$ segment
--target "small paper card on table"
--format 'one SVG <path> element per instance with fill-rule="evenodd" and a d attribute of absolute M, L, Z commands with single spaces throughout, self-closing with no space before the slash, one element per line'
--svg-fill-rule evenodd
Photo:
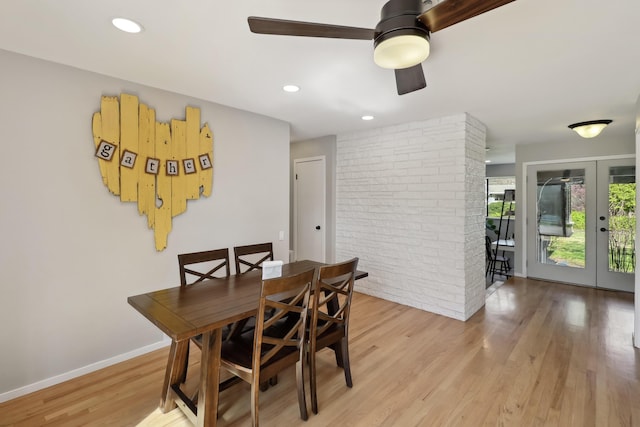
<path fill-rule="evenodd" d="M 273 261 L 267 261 L 263 262 L 262 267 L 262 278 L 263 280 L 272 278 L 281 277 L 282 273 L 282 269 L 283 261 L 281 260 L 277 260 Z"/>

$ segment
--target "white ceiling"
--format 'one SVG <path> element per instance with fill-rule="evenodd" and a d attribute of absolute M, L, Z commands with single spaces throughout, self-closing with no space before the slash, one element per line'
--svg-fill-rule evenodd
<path fill-rule="evenodd" d="M 640 2 L 633 0 L 520 0 L 433 34 L 430 57 L 423 64 L 428 88 L 398 97 L 393 71 L 379 68 L 372 61 L 372 42 L 252 34 L 245 19 L 251 15 L 373 28 L 377 23 L 384 0 L 261 0 L 102 0 L 0 0 L 0 48 L 274 117 L 291 123 L 292 140 L 303 140 L 343 132 L 441 117 L 466 111 L 488 125 L 487 157 L 497 164 L 514 162 L 514 144 L 567 141 L 580 138 L 566 127 L 573 122 L 597 119 L 613 119 L 613 123 L 596 139 L 583 141 L 587 144 L 605 144 L 608 138 L 634 138 L 636 100 L 640 92 Z M 141 22 L 145 30 L 136 36 L 123 33 L 111 26 L 111 18 L 122 16 Z M 302 91 L 290 95 L 280 89 L 289 82 L 300 86 Z M 366 123 L 359 118 L 365 114 L 375 115 L 375 120 Z"/>

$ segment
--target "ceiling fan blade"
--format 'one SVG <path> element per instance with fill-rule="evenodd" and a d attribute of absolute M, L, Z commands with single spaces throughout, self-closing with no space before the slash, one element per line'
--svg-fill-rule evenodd
<path fill-rule="evenodd" d="M 431 32 L 435 32 L 455 24 L 489 11 L 509 3 L 516 0 L 445 0 L 426 11 L 417 18 L 428 27 Z"/>
<path fill-rule="evenodd" d="M 421 63 L 404 69 L 395 69 L 395 73 L 398 95 L 402 95 L 425 88 L 427 86 Z"/>
<path fill-rule="evenodd" d="M 334 25 L 268 18 L 256 17 L 249 17 L 248 21 L 250 29 L 253 33 L 266 34 L 330 38 L 372 40 L 374 36 L 374 30 L 363 28 Z"/>

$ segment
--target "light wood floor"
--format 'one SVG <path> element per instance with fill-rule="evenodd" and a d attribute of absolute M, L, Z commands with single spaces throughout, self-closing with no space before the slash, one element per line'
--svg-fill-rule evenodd
<path fill-rule="evenodd" d="M 260 417 L 262 426 L 483 426 L 640 426 L 640 352 L 632 347 L 633 314 L 633 295 L 515 278 L 488 294 L 486 307 L 465 323 L 360 294 L 354 297 L 350 345 L 354 387 L 349 390 L 328 349 L 319 358 L 319 415 L 311 415 L 306 423 L 298 418 L 293 369 L 279 375 L 279 384 L 260 395 Z M 146 355 L 0 405 L 0 425 L 33 426 L 45 425 L 184 426 L 188 424 L 178 411 L 163 415 L 156 409 L 168 350 L 160 350 Z M 249 390 L 244 384 L 221 393 L 219 426 L 249 426 Z M 190 372 L 197 374 L 198 351 L 194 349 Z"/>

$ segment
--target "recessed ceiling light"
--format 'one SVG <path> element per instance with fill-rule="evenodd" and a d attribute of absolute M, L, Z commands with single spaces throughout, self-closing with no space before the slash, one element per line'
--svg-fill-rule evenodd
<path fill-rule="evenodd" d="M 298 86 L 294 85 L 285 85 L 284 87 L 283 85 L 283 90 L 291 93 L 297 92 L 301 89 Z"/>
<path fill-rule="evenodd" d="M 111 21 L 113 25 L 120 30 L 129 33 L 138 33 L 142 31 L 142 26 L 136 22 L 129 19 L 123 18 L 115 18 Z"/>
<path fill-rule="evenodd" d="M 369 121 L 374 119 L 374 116 L 369 115 L 365 115 L 360 118 L 365 121 Z"/>
<path fill-rule="evenodd" d="M 490 160 L 485 160 L 485 163 L 489 163 L 492 161 Z"/>

